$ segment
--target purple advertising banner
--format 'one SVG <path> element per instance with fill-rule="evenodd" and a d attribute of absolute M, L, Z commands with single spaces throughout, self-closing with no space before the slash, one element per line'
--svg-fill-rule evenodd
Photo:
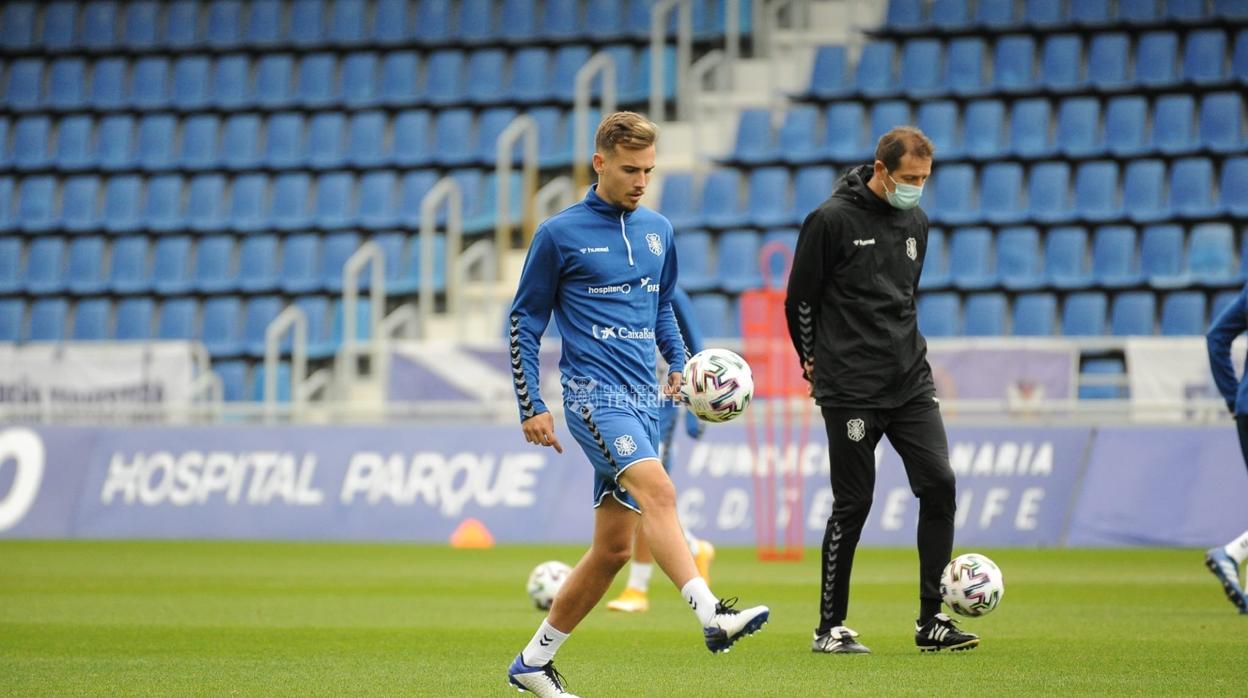
<path fill-rule="evenodd" d="M 445 541 L 466 518 L 480 519 L 500 542 L 588 542 L 592 525 L 592 470 L 560 422 L 565 454 L 527 445 L 516 426 L 87 428 L 67 427 L 0 427 L 0 538 L 187 538 Z M 951 463 L 958 477 L 957 543 L 982 546 L 1213 545 L 1243 529 L 1242 504 L 1248 481 L 1231 428 L 981 428 L 954 426 L 949 429 Z M 746 423 L 710 427 L 696 443 L 680 433 L 673 472 L 682 518 L 699 535 L 728 546 L 756 543 L 755 458 Z M 800 528 L 804 544 L 818 544 L 832 506 L 823 426 L 816 416 L 806 439 L 761 452 L 774 470 L 801 473 Z M 896 453 L 885 444 L 878 450 L 875 501 L 862 540 L 869 545 L 913 546 L 918 507 Z"/>

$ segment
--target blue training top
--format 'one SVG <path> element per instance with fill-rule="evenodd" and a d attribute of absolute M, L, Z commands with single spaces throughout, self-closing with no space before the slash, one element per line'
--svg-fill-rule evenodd
<path fill-rule="evenodd" d="M 1213 322 L 1206 336 L 1211 369 L 1217 388 L 1227 403 L 1229 409 L 1236 415 L 1248 414 L 1248 373 L 1243 381 L 1237 380 L 1231 359 L 1230 351 L 1233 341 L 1248 328 L 1248 285 L 1245 285 L 1233 302 L 1226 306 Z"/>
<path fill-rule="evenodd" d="M 572 392 L 604 388 L 626 394 L 655 395 L 656 343 L 673 372 L 683 370 L 686 352 L 671 305 L 677 279 L 677 263 L 671 224 L 665 217 L 643 206 L 631 212 L 609 204 L 597 195 L 595 185 L 580 202 L 549 218 L 538 228 L 528 253 L 510 313 L 509 336 L 514 385 L 522 421 L 548 410 L 540 395 L 538 348 L 553 309 L 562 339 L 561 378 L 565 399 Z M 637 406 L 656 416 L 657 400 L 639 400 Z"/>

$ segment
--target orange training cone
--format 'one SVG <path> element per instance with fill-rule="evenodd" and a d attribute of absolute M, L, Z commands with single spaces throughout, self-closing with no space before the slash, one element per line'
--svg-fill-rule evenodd
<path fill-rule="evenodd" d="M 472 548 L 479 549 L 492 548 L 494 544 L 494 538 L 485 525 L 475 518 L 468 518 L 461 523 L 450 536 L 450 545 L 455 548 Z"/>

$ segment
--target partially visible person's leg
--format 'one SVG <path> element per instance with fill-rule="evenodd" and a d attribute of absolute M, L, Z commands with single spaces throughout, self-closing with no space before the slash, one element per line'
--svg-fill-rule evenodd
<path fill-rule="evenodd" d="M 1248 530 L 1225 546 L 1215 547 L 1208 550 L 1205 557 L 1206 566 L 1218 578 L 1229 601 L 1243 614 L 1248 614 L 1248 596 L 1240 581 L 1239 568 L 1248 558 Z M 1236 424 L 1241 452 L 1245 465 L 1248 466 L 1248 415 L 1236 415 Z"/>

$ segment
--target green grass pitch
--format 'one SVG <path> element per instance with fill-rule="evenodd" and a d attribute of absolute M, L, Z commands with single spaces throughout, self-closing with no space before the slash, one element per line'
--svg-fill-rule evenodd
<path fill-rule="evenodd" d="M 0 695 L 358 695 L 509 696 L 504 670 L 544 616 L 530 607 L 522 586 L 532 565 L 549 558 L 575 562 L 580 546 L 505 546 L 491 550 L 454 550 L 439 546 L 245 543 L 0 542 Z M 988 617 L 963 622 L 984 638 L 979 649 L 963 653 L 920 654 L 913 646 L 917 560 L 913 550 L 860 549 L 856 564 L 850 623 L 875 653 L 868 656 L 815 656 L 808 647 L 816 614 L 818 559 L 811 551 L 802 563 L 759 563 L 748 549 L 722 549 L 712 572 L 715 592 L 772 606 L 772 622 L 724 656 L 706 652 L 695 620 L 668 582 L 655 579 L 650 613 L 631 617 L 595 610 L 564 646 L 556 662 L 575 693 L 585 696 L 668 696 L 965 695 L 1235 695 L 1248 686 L 1248 616 L 1237 615 L 1194 550 L 983 550 L 1003 567 L 1008 588 L 1001 606 Z"/>

